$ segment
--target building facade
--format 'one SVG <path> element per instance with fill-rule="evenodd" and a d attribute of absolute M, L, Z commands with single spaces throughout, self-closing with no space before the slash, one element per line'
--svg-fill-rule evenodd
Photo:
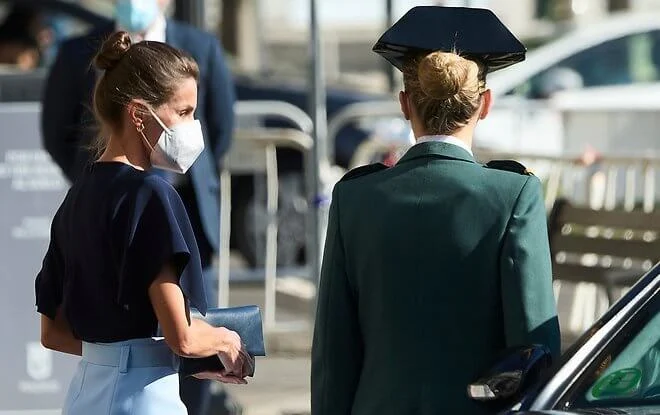
<path fill-rule="evenodd" d="M 578 25 L 585 25 L 607 17 L 610 13 L 660 9 L 660 0 L 393 0 L 393 20 L 397 19 L 415 5 L 437 5 L 483 7 L 492 9 L 514 33 L 530 47 L 552 37 L 560 35 L 568 28 Z M 240 32 L 243 46 L 239 56 L 239 67 L 249 71 L 264 69 L 300 78 L 306 75 L 309 47 L 309 0 L 242 0 L 250 6 L 245 8 L 246 16 Z M 366 84 L 362 79 L 379 80 L 384 66 L 382 59 L 370 52 L 371 47 L 387 25 L 384 0 L 320 0 L 320 17 L 324 43 L 326 73 L 330 81 L 338 81 L 342 79 L 358 79 L 357 84 L 361 86 Z M 209 6 L 206 16 L 211 20 L 221 20 L 217 0 L 208 0 Z M 208 26 L 217 28 L 217 23 L 209 22 Z M 384 78 L 374 83 L 380 86 Z"/>
<path fill-rule="evenodd" d="M 631 12 L 660 9 L 660 0 L 488 0 L 488 6 L 521 38 L 552 36 L 558 30 L 563 30 L 567 24 L 582 25 L 607 17 L 611 13 L 630 11 Z"/>

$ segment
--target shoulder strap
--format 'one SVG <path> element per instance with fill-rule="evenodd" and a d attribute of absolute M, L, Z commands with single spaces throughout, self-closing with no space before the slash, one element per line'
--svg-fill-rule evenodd
<path fill-rule="evenodd" d="M 349 171 L 344 175 L 340 181 L 345 181 L 353 179 L 367 175 L 373 173 L 384 170 L 388 168 L 387 166 L 381 163 L 375 163 L 355 168 Z"/>
<path fill-rule="evenodd" d="M 523 175 L 528 175 L 530 176 L 534 174 L 529 170 L 522 164 L 516 161 L 512 160 L 492 160 L 485 165 L 485 167 L 494 169 L 514 172 Z"/>

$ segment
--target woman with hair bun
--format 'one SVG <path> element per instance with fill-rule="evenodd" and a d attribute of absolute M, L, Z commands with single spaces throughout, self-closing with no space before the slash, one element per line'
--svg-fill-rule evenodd
<path fill-rule="evenodd" d="M 545 208 L 540 181 L 517 162 L 501 160 L 482 165 L 475 161 L 471 149 L 475 126 L 489 114 L 492 98 L 486 83 L 486 74 L 524 60 L 526 50 L 490 10 L 453 7 L 424 6 L 413 8 L 382 36 L 373 49 L 403 72 L 404 89 L 399 95 L 402 113 L 409 120 L 417 142 L 392 168 L 377 163 L 352 170 L 336 185 L 333 193 L 318 295 L 318 305 L 312 352 L 311 398 L 313 415 L 488 414 L 495 410 L 467 398 L 467 386 L 482 376 L 506 348 L 544 344 L 555 357 L 559 354 L 560 336 L 553 290 Z"/>
<path fill-rule="evenodd" d="M 112 415 L 182 415 L 188 412 L 179 397 L 178 356 L 202 358 L 218 354 L 225 369 L 220 373 L 207 373 L 199 376 L 234 383 L 245 383 L 245 376 L 251 375 L 253 361 L 244 351 L 239 335 L 227 329 L 213 327 L 200 320 L 190 318 L 189 305 L 205 314 L 207 309 L 199 252 L 189 218 L 178 194 L 168 182 L 148 172 L 153 166 L 184 175 L 204 148 L 201 124 L 194 117 L 197 100 L 198 65 L 191 57 L 165 43 L 146 41 L 133 45 L 127 32 L 117 32 L 106 40 L 93 63 L 103 73 L 96 86 L 93 99 L 94 111 L 102 130 L 95 146 L 98 157 L 89 170 L 74 183 L 53 219 L 50 244 L 36 279 L 36 305 L 41 317 L 41 339 L 46 348 L 83 357 L 67 392 L 63 415 L 107 414 Z M 156 337 L 160 328 L 165 338 Z"/>

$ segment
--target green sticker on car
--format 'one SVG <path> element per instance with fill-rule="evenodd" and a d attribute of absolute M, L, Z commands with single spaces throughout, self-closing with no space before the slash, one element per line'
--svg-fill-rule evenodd
<path fill-rule="evenodd" d="M 635 368 L 626 368 L 614 372 L 599 380 L 592 389 L 592 395 L 597 399 L 627 397 L 635 395 L 639 390 L 642 374 L 640 370 Z"/>

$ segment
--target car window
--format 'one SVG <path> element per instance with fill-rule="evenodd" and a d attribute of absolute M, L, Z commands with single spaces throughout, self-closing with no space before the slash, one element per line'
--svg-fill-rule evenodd
<path fill-rule="evenodd" d="M 581 87 L 592 87 L 660 81 L 660 30 L 642 33 L 634 34 L 605 42 L 577 53 L 564 59 L 546 70 L 541 72 L 511 91 L 510 94 L 535 99 L 542 99 L 547 98 L 554 92 L 561 89 Z"/>
<path fill-rule="evenodd" d="M 615 339 L 595 365 L 588 370 L 586 376 L 583 376 L 566 401 L 567 406 L 575 409 L 629 407 L 660 405 L 660 296 L 656 293 L 654 300 L 621 335 Z"/>

